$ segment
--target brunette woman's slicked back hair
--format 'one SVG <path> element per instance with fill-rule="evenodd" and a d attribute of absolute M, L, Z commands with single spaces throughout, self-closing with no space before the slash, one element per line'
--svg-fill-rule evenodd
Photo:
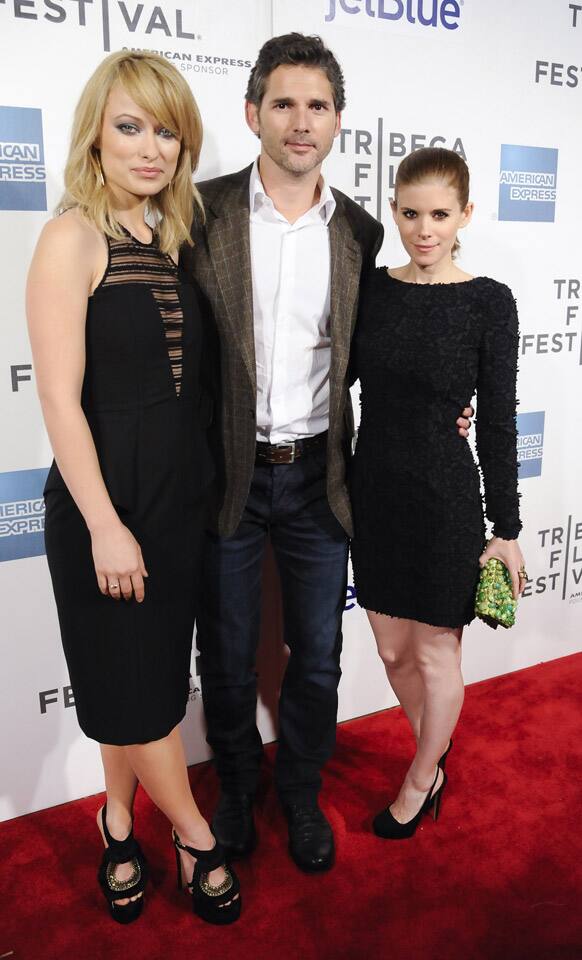
<path fill-rule="evenodd" d="M 265 91 L 268 77 L 277 67 L 285 65 L 315 67 L 324 72 L 332 87 L 334 103 L 336 112 L 341 112 L 345 106 L 345 90 L 343 73 L 339 64 L 334 55 L 325 45 L 320 37 L 315 35 L 309 36 L 295 32 L 269 39 L 261 48 L 256 62 L 251 71 L 246 92 L 246 100 L 260 107 Z"/>
<path fill-rule="evenodd" d="M 413 185 L 429 179 L 442 179 L 456 190 L 461 210 L 465 209 L 469 201 L 470 181 L 469 169 L 464 159 L 458 154 L 448 149 L 427 147 L 412 152 L 401 161 L 396 174 L 395 185 L 395 199 L 397 200 L 399 187 Z M 454 257 L 460 248 L 460 242 L 455 240 L 452 252 Z"/>
<path fill-rule="evenodd" d="M 105 108 L 112 87 L 117 83 L 144 110 L 174 133 L 180 141 L 180 153 L 173 181 L 158 194 L 149 198 L 148 205 L 158 223 L 160 246 L 163 252 L 170 253 L 185 243 L 192 244 L 190 232 L 195 206 L 202 220 L 204 216 L 201 199 L 192 181 L 192 175 L 197 166 L 202 142 L 202 124 L 197 105 L 188 84 L 180 72 L 164 58 L 154 53 L 121 51 L 111 54 L 103 60 L 88 80 L 76 108 L 65 175 L 65 191 L 56 212 L 76 208 L 102 232 L 114 238 L 122 238 L 124 234 L 115 218 L 107 185 L 103 183 L 99 145 Z"/>

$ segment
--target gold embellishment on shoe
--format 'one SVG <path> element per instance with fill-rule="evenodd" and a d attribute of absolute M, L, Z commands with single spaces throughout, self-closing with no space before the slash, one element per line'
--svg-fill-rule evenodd
<path fill-rule="evenodd" d="M 217 886 L 213 886 L 209 882 L 207 873 L 201 874 L 199 882 L 200 888 L 204 894 L 210 897 L 217 897 L 222 895 L 232 888 L 233 884 L 233 879 L 231 873 L 225 865 L 223 868 L 225 870 L 226 876 L 225 880 Z"/>
<path fill-rule="evenodd" d="M 125 892 L 138 883 L 141 878 L 141 869 L 137 858 L 134 858 L 130 861 L 133 867 L 133 874 L 126 880 L 119 880 L 114 876 L 114 872 L 119 864 L 111 862 L 108 864 L 106 874 L 107 883 L 110 889 L 115 892 Z"/>

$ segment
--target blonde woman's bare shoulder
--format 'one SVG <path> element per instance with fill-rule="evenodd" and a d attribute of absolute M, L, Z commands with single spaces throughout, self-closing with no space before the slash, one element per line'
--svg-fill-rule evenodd
<path fill-rule="evenodd" d="M 72 208 L 54 217 L 45 224 L 39 239 L 45 241 L 49 240 L 54 243 L 65 246 L 80 244 L 83 249 L 98 249 L 99 242 L 103 243 L 103 239 L 97 228 L 86 219 L 77 208 Z"/>
<path fill-rule="evenodd" d="M 106 269 L 107 261 L 107 245 L 104 238 L 94 225 L 87 221 L 77 209 L 73 208 L 48 221 L 44 226 L 39 237 L 31 267 L 31 275 L 41 275 L 48 271 L 54 272 L 61 279 L 67 281 L 70 277 L 75 283 L 82 282 L 90 294 Z"/>

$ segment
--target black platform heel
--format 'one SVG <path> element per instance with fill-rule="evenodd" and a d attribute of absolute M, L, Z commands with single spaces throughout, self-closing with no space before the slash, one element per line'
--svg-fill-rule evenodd
<path fill-rule="evenodd" d="M 192 895 L 192 907 L 195 914 L 208 923 L 223 925 L 232 923 L 239 919 L 241 911 L 240 887 L 238 879 L 234 871 L 226 865 L 224 848 L 217 840 L 212 850 L 199 850 L 182 843 L 174 830 L 172 835 L 176 853 L 177 881 L 179 889 L 188 888 Z M 180 850 L 190 854 L 196 861 L 190 883 L 183 875 Z M 209 883 L 208 874 L 221 866 L 225 870 L 226 878 L 220 885 L 214 886 Z"/>
<path fill-rule="evenodd" d="M 445 770 L 446 762 L 448 755 L 452 748 L 453 744 L 452 737 L 449 741 L 449 744 L 446 750 L 438 761 L 438 765 L 444 773 Z"/>
<path fill-rule="evenodd" d="M 437 820 L 439 815 L 443 792 L 447 782 L 447 775 L 443 770 L 443 782 L 435 792 L 436 783 L 442 768 L 438 765 L 435 778 L 426 798 L 417 814 L 409 822 L 401 823 L 394 818 L 389 808 L 385 809 L 374 817 L 373 824 L 374 833 L 381 838 L 397 840 L 409 838 L 413 836 L 424 814 L 432 810 L 433 820 Z"/>
<path fill-rule="evenodd" d="M 131 829 L 128 836 L 122 841 L 114 839 L 109 832 L 106 819 L 107 805 L 105 804 L 101 812 L 101 822 L 104 836 L 108 846 L 104 851 L 98 874 L 98 881 L 109 905 L 112 918 L 118 923 L 128 924 L 134 921 L 141 915 L 144 904 L 143 892 L 147 881 L 147 862 L 139 844 L 135 839 Z M 131 861 L 133 869 L 132 875 L 126 880 L 118 880 L 115 876 L 115 866 Z M 136 899 L 122 905 L 115 902 L 120 899 L 133 897 L 142 894 Z"/>

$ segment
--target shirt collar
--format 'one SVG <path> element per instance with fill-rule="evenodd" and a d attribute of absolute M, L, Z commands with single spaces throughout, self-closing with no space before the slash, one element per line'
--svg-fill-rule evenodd
<path fill-rule="evenodd" d="M 256 212 L 265 202 L 275 209 L 271 199 L 266 193 L 260 176 L 257 158 L 254 163 L 251 172 L 249 184 L 249 201 L 251 213 Z M 309 212 L 318 211 L 324 224 L 328 226 L 336 206 L 336 201 L 330 187 L 321 175 L 319 182 L 320 188 L 320 199 Z"/>

